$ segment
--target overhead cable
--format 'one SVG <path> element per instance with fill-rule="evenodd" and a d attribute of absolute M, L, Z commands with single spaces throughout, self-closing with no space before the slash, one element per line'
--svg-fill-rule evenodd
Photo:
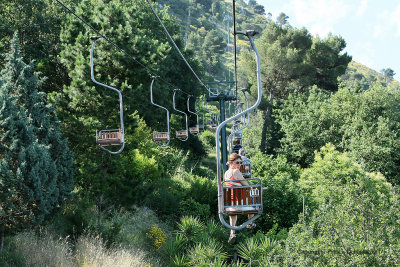
<path fill-rule="evenodd" d="M 160 23 L 164 30 L 167 35 L 177 51 L 193 74 L 202 86 L 211 94 L 215 95 L 215 94 L 211 92 L 209 88 L 205 85 L 195 72 L 186 59 L 176 44 L 171 36 L 160 18 L 157 14 L 150 2 L 149 0 L 146 0 L 153 13 L 156 17 Z"/>
<path fill-rule="evenodd" d="M 133 60 L 142 67 L 153 76 L 158 76 L 160 80 L 164 82 L 170 86 L 172 88 L 176 88 L 178 87 L 174 85 L 162 78 L 156 73 L 144 64 L 138 60 L 133 56 L 120 47 L 115 43 L 109 39 L 106 35 L 102 34 L 96 29 L 81 17 L 74 12 L 73 10 L 68 7 L 60 0 L 56 0 L 58 3 L 66 9 L 78 19 L 88 26 L 90 28 L 100 36 L 110 43 L 113 46 L 130 58 Z M 178 89 L 185 93 L 189 95 L 191 95 L 180 89 Z"/>

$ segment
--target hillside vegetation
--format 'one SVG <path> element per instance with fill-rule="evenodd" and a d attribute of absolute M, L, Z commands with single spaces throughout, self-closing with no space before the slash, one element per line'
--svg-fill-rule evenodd
<path fill-rule="evenodd" d="M 145 0 L 68 0 L 62 1 L 76 16 L 57 2 L 49 0 L 13 0 L 0 3 L 0 125 L 0 266 L 315 266 L 396 266 L 400 264 L 400 137 L 400 86 L 388 69 L 381 74 L 353 61 L 351 55 L 344 53 L 346 42 L 342 37 L 333 35 L 323 38 L 312 36 L 306 28 L 294 28 L 282 12 L 274 22 L 268 15 L 268 10 L 253 0 L 236 0 L 237 31 L 256 29 L 255 44 L 261 57 L 262 100 L 256 112 L 251 113 L 249 126 L 242 131 L 242 143 L 253 166 L 252 177 L 260 177 L 263 185 L 263 213 L 256 221 L 256 228 L 237 231 L 236 243 L 228 244 L 229 230 L 219 222 L 218 213 L 214 124 L 219 113 L 219 103 L 204 103 L 208 93 L 201 82 L 234 81 L 232 1 L 200 0 L 167 0 L 149 1 L 200 81 L 184 62 Z M 121 90 L 122 95 L 125 146 L 121 154 L 112 155 L 99 148 L 96 142 L 96 131 L 121 127 L 117 93 L 93 82 L 91 78 L 90 52 L 93 42 L 90 37 L 97 34 L 77 16 L 107 37 L 97 39 L 93 57 L 95 80 Z M 255 102 L 257 81 L 254 54 L 247 39 L 242 36 L 237 39 L 238 88 L 248 88 L 249 106 Z M 196 110 L 202 123 L 210 121 L 199 135 L 191 135 L 183 142 L 175 137 L 175 132 L 186 128 L 185 117 L 174 109 L 173 98 L 177 109 L 185 111 Z M 165 111 L 150 102 L 151 84 L 155 103 L 169 109 L 171 139 L 168 146 L 162 147 L 153 142 L 153 133 L 168 131 Z M 245 100 L 240 94 L 237 101 L 226 105 L 226 109 L 234 113 Z M 233 84 L 220 83 L 211 90 L 233 92 Z M 196 126 L 196 116 L 188 114 L 188 127 Z M 232 131 L 232 124 L 227 125 L 228 134 Z M 238 225 L 247 217 L 239 216 Z M 108 146 L 114 152 L 120 146 Z"/>

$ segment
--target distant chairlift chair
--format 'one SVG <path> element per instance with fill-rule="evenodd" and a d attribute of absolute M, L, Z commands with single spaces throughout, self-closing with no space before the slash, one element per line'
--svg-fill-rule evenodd
<path fill-rule="evenodd" d="M 199 133 L 199 121 L 198 114 L 195 114 L 197 113 L 191 111 L 190 108 L 190 100 L 191 96 L 192 95 L 188 96 L 187 103 L 187 108 L 188 112 L 195 115 L 196 117 L 196 127 L 189 127 L 189 132 L 194 135 L 198 135 Z"/>
<path fill-rule="evenodd" d="M 176 131 L 176 136 L 179 140 L 184 141 L 188 140 L 188 117 L 186 113 L 182 111 L 177 109 L 176 106 L 175 95 L 176 97 L 176 92 L 180 90 L 178 89 L 174 89 L 173 100 L 173 109 L 176 111 L 185 115 L 185 123 L 186 127 L 185 130 L 180 130 Z"/>

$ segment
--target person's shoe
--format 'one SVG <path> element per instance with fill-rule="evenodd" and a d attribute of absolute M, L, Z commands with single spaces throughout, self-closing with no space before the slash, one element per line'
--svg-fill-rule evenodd
<path fill-rule="evenodd" d="M 229 245 L 230 244 L 233 244 L 235 242 L 236 236 L 235 234 L 231 234 L 228 240 Z"/>
<path fill-rule="evenodd" d="M 251 229 L 255 228 L 256 226 L 256 224 L 255 223 L 251 223 L 247 225 L 246 228 Z"/>

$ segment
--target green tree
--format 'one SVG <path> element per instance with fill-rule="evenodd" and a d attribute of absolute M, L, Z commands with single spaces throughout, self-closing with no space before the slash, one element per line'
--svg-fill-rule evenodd
<path fill-rule="evenodd" d="M 94 56 L 96 80 L 121 90 L 123 97 L 126 146 L 123 155 L 111 156 L 98 149 L 95 143 L 95 130 L 113 129 L 118 125 L 119 119 L 118 99 L 116 94 L 105 88 L 94 84 L 90 79 L 89 53 L 91 45 L 90 37 L 92 33 L 70 13 L 64 20 L 61 35 L 62 46 L 61 57 L 68 70 L 71 83 L 64 86 L 63 92 L 51 94 L 52 99 L 57 105 L 57 111 L 65 126 L 64 130 L 70 141 L 70 147 L 74 152 L 79 171 L 75 179 L 80 187 L 95 195 L 99 196 L 108 190 L 107 197 L 120 190 L 130 188 L 127 193 L 134 189 L 131 185 L 135 179 L 129 180 L 130 175 L 139 175 L 137 187 L 158 177 L 167 175 L 152 158 L 158 153 L 154 146 L 150 149 L 131 152 L 143 143 L 151 140 L 151 130 L 146 126 L 148 125 L 160 131 L 166 129 L 165 113 L 150 103 L 150 74 L 138 61 L 154 71 L 166 81 L 196 96 L 200 90 L 197 82 L 188 72 L 186 65 L 171 45 L 162 28 L 145 1 L 130 1 L 124 0 L 98 1 L 93 8 L 92 1 L 85 0 L 79 2 L 74 11 L 101 32 L 138 60 L 132 60 L 103 39 L 97 41 Z M 168 84 L 158 79 L 154 84 L 154 97 L 157 103 L 167 107 L 171 112 L 173 89 Z M 179 37 L 179 29 L 172 16 L 167 14 L 167 9 L 156 10 L 178 46 L 182 48 L 182 41 Z M 199 141 L 192 137 L 188 142 L 179 142 L 180 148 L 197 150 Z M 118 203 L 125 198 L 127 206 L 139 198 L 122 194 L 111 199 Z M 177 104 L 179 109 L 186 110 L 186 94 L 177 94 Z M 144 133 L 140 142 L 131 140 L 137 130 Z M 201 76 L 201 71 L 198 65 L 188 59 L 195 71 Z M 149 173 L 147 178 L 138 172 Z M 139 118 L 143 118 L 145 122 L 139 124 Z M 138 162 L 142 157 L 144 161 L 142 165 Z M 150 192 L 142 189 L 143 194 Z M 140 169 L 150 165 L 153 167 Z M 137 171 L 133 166 L 138 165 Z M 138 115 L 132 115 L 137 111 Z"/>
<path fill-rule="evenodd" d="M 18 38 L 15 34 L 11 47 L 10 53 L 6 55 L 6 67 L 1 71 L 0 84 L 0 137 L 1 141 L 0 150 L 0 196 L 1 202 L 0 211 L 1 231 L 3 237 L 4 233 L 8 234 L 40 223 L 60 206 L 73 189 L 73 157 L 67 146 L 66 140 L 62 138 L 57 119 L 52 113 L 52 107 L 47 105 L 44 95 L 38 92 L 42 83 L 34 69 L 33 63 L 28 65 L 24 63 L 18 47 Z"/>
<path fill-rule="evenodd" d="M 388 83 L 393 80 L 393 78 L 396 73 L 390 68 L 386 68 L 388 69 L 383 69 L 382 68 L 381 73 L 384 75 L 386 83 Z"/>
<path fill-rule="evenodd" d="M 271 155 L 266 155 L 259 152 L 259 153 L 250 158 L 253 166 L 252 173 L 252 177 L 260 177 L 264 188 L 263 193 L 263 209 L 264 211 L 260 219 L 257 220 L 257 224 L 266 232 L 276 224 L 279 228 L 291 228 L 298 220 L 298 214 L 301 212 L 302 206 L 301 190 L 297 183 L 300 176 L 300 169 L 298 166 L 288 163 L 286 159 L 281 155 L 275 158 Z"/>
<path fill-rule="evenodd" d="M 288 23 L 289 15 L 288 17 L 285 13 L 281 12 L 278 16 L 277 19 L 277 23 L 281 25 L 284 25 Z"/>
<path fill-rule="evenodd" d="M 330 35 L 327 39 L 313 38 L 305 28 L 299 29 L 294 28 L 287 24 L 283 25 L 282 24 L 269 22 L 262 35 L 256 44 L 262 59 L 261 64 L 261 76 L 264 97 L 260 107 L 264 112 L 264 116 L 260 147 L 260 152 L 274 152 L 275 147 L 270 147 L 267 151 L 267 143 L 268 135 L 275 135 L 277 138 L 279 135 L 273 133 L 268 127 L 273 124 L 272 109 L 278 107 L 281 103 L 285 101 L 290 93 L 295 91 L 302 92 L 308 87 L 312 85 L 317 85 L 322 89 L 330 91 L 334 91 L 338 89 L 338 83 L 337 78 L 345 72 L 347 65 L 351 59 L 346 53 L 341 53 L 345 46 L 344 40 L 340 37 Z M 252 87 L 253 92 L 256 84 L 255 63 L 251 55 L 246 53 L 243 56 L 241 63 L 248 82 Z M 271 139 L 277 145 L 276 140 Z"/>
<path fill-rule="evenodd" d="M 353 160 L 347 154 L 336 151 L 332 145 L 328 145 L 316 154 L 315 163 L 303 172 L 299 181 L 307 193 L 308 204 L 311 200 L 315 205 L 307 205 L 306 218 L 292 228 L 285 242 L 286 246 L 285 262 L 289 265 L 309 266 L 314 265 L 331 265 L 348 266 L 361 265 L 365 266 L 388 265 L 396 265 L 398 260 L 399 228 L 399 197 L 392 186 L 388 183 L 382 175 L 374 173 L 369 173 Z"/>
<path fill-rule="evenodd" d="M 0 1 L 0 54 L 4 54 L 8 50 L 15 31 L 18 31 L 20 46 L 26 60 L 36 60 L 35 70 L 40 72 L 47 77 L 40 90 L 47 92 L 56 91 L 61 91 L 63 83 L 68 83 L 68 78 L 65 67 L 61 62 L 59 57 L 60 47 L 60 35 L 62 15 L 62 7 L 55 2 L 50 0 L 12 0 L 8 1 Z M 0 66 L 5 62 L 0 57 Z M 64 3 L 75 2 L 75 0 L 67 1 Z"/>
<path fill-rule="evenodd" d="M 276 101 L 286 98 L 289 92 L 293 90 L 302 90 L 303 87 L 311 83 L 313 76 L 313 70 L 311 66 L 305 62 L 306 53 L 310 49 L 312 42 L 311 36 L 306 29 L 297 29 L 272 23 L 268 23 L 261 37 L 256 42 L 257 47 L 261 58 L 261 75 L 262 87 L 264 94 L 263 100 L 260 106 L 264 116 L 262 123 L 262 131 L 260 147 L 261 152 L 266 152 L 267 146 L 266 141 L 273 107 Z M 254 57 L 250 53 L 245 53 L 240 63 L 244 70 L 245 76 L 250 84 L 253 93 L 256 85 L 256 78 Z"/>
<path fill-rule="evenodd" d="M 366 91 L 360 91 L 356 88 L 342 88 L 332 96 L 320 90 L 312 89 L 306 94 L 292 94 L 282 107 L 277 119 L 285 136 L 281 139 L 282 151 L 292 161 L 299 163 L 304 167 L 309 166 L 313 160 L 313 153 L 329 142 L 333 144 L 341 151 L 346 151 L 358 161 L 363 164 L 368 171 L 380 172 L 386 176 L 389 181 L 399 183 L 398 155 L 400 147 L 398 136 L 400 129 L 400 113 L 398 109 L 397 99 L 399 99 L 399 93 L 397 89 L 376 84 L 373 88 Z"/>
<path fill-rule="evenodd" d="M 352 58 L 346 53 L 342 53 L 346 46 L 346 42 L 342 37 L 329 34 L 327 38 L 323 39 L 318 37 L 314 38 L 312 46 L 307 55 L 307 61 L 315 70 L 315 80 L 313 84 L 317 85 L 320 88 L 329 91 L 336 91 L 338 88 L 338 77 L 345 73 L 347 67 Z"/>

